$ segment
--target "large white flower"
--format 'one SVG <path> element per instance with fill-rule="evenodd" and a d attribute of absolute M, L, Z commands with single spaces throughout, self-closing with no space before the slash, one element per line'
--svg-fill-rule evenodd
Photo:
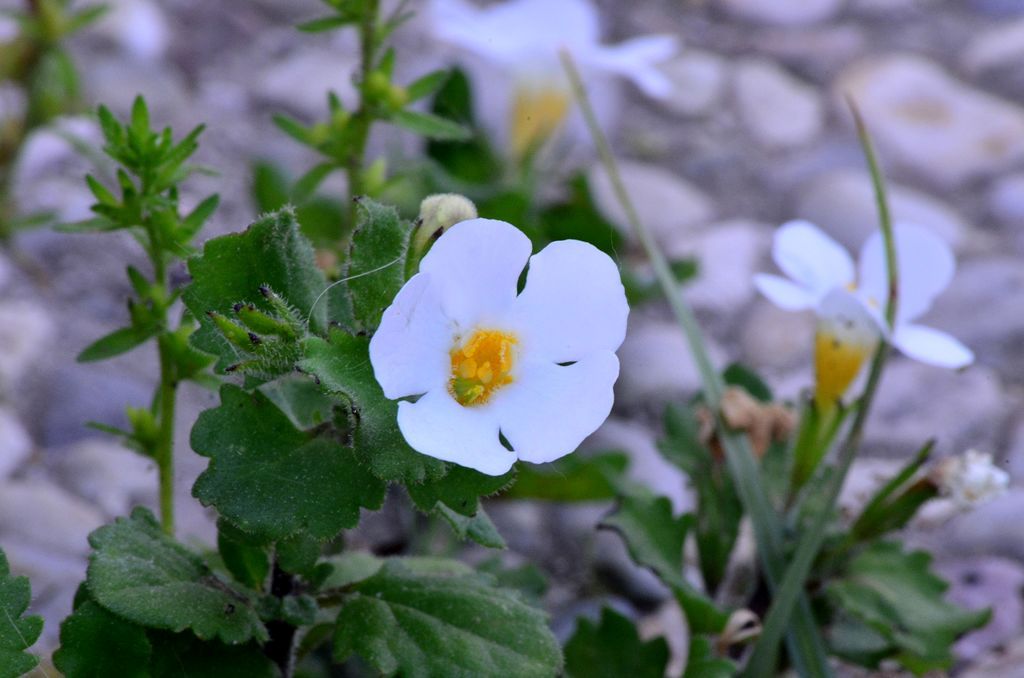
<path fill-rule="evenodd" d="M 914 322 L 930 309 L 933 302 L 952 280 L 955 268 L 955 259 L 948 245 L 928 229 L 912 224 L 901 223 L 894 226 L 899 282 L 897 313 L 893 327 L 889 329 L 884 319 L 884 306 L 888 297 L 888 281 L 884 242 L 881 232 L 876 232 L 865 242 L 856 265 L 845 249 L 813 224 L 803 220 L 785 223 L 775 234 L 772 257 L 788 278 L 765 274 L 755 275 L 755 284 L 766 297 L 785 310 L 812 309 L 819 315 L 819 325 L 816 340 L 816 364 L 820 402 L 839 398 L 855 377 L 880 336 L 885 336 L 906 355 L 926 363 L 949 368 L 962 368 L 974 361 L 973 353 L 951 335 Z"/>
<path fill-rule="evenodd" d="M 480 8 L 465 0 L 432 0 L 428 10 L 434 34 L 441 40 L 468 52 L 471 58 L 465 63 L 476 87 L 477 112 L 491 133 L 518 156 L 530 151 L 559 128 L 571 109 L 572 94 L 559 60 L 559 51 L 566 48 L 579 66 L 602 121 L 607 125 L 615 109 L 613 80 L 625 76 L 650 97 L 663 98 L 671 93 L 672 83 L 656 66 L 677 53 L 678 39 L 668 35 L 636 37 L 613 46 L 601 45 L 598 13 L 588 0 L 512 0 Z"/>
<path fill-rule="evenodd" d="M 474 219 L 455 224 L 438 239 L 382 318 L 370 345 L 370 357 L 376 377 L 388 399 L 415 398 L 399 402 L 398 425 L 409 445 L 421 453 L 493 475 L 505 473 L 517 459 L 537 463 L 549 462 L 573 451 L 610 413 L 619 366 L 615 352 L 624 339 L 628 308 L 618 269 L 611 259 L 591 245 L 573 240 L 554 242 L 532 257 L 530 239 L 509 223 L 487 219 Z M 519 277 L 529 262 L 524 291 L 517 293 Z"/>

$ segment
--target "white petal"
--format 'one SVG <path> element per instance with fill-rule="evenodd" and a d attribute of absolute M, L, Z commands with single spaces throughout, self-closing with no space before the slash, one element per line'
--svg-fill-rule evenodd
<path fill-rule="evenodd" d="M 516 299 L 518 280 L 530 255 L 532 247 L 529 239 L 515 227 L 505 222 L 487 219 L 473 219 L 456 224 L 444 233 L 421 261 L 420 271 L 431 274 L 431 283 L 437 286 L 441 305 L 446 315 L 464 329 L 469 329 L 482 322 L 486 323 L 503 314 Z"/>
<path fill-rule="evenodd" d="M 509 328 L 520 335 L 522 352 L 534 360 L 541 360 L 553 363 L 579 360 L 596 351 L 614 352 L 621 344 L 625 336 L 628 307 L 618 268 L 611 258 L 590 244 L 574 240 L 553 242 L 531 258 L 525 288 L 513 305 L 508 322 Z"/>
<path fill-rule="evenodd" d="M 757 274 L 754 278 L 755 287 L 774 304 L 785 310 L 794 311 L 802 310 L 814 307 L 818 300 L 804 288 L 782 277 L 766 274 Z"/>
<path fill-rule="evenodd" d="M 499 427 L 494 408 L 490 405 L 479 407 L 465 407 L 456 402 L 444 387 L 429 392 L 414 403 L 405 401 L 399 403 L 398 426 L 409 445 L 422 454 L 468 467 L 489 475 L 500 475 L 508 471 L 516 460 L 516 455 L 504 447 L 499 440 Z"/>
<path fill-rule="evenodd" d="M 437 286 L 431 284 L 431 276 L 427 273 L 419 273 L 412 277 L 402 288 L 390 306 L 383 313 L 380 325 L 370 341 L 369 354 L 374 373 L 387 398 L 394 399 L 421 394 L 445 384 L 450 368 L 449 351 L 454 340 L 454 327 L 442 311 Z"/>
<path fill-rule="evenodd" d="M 854 264 L 848 252 L 839 244 L 815 225 L 805 221 L 792 221 L 782 225 L 775 235 L 773 245 L 773 258 L 780 269 L 809 292 L 815 299 L 820 300 L 833 288 L 846 286 L 854 280 Z"/>
<path fill-rule="evenodd" d="M 884 331 L 884 319 L 864 302 L 862 298 L 843 288 L 834 288 L 822 301 L 817 311 L 819 318 L 819 332 L 824 331 L 846 343 L 860 346 L 873 347 Z"/>
<path fill-rule="evenodd" d="M 586 59 L 587 63 L 630 79 L 640 89 L 648 96 L 659 99 L 671 95 L 673 87 L 671 80 L 656 66 L 678 53 L 679 41 L 675 36 L 665 35 L 653 35 L 634 38 L 610 47 L 602 47 L 593 51 Z"/>
<path fill-rule="evenodd" d="M 942 331 L 920 325 L 906 324 L 898 327 L 893 338 L 893 343 L 906 355 L 922 362 L 946 368 L 957 369 L 965 367 L 974 361 L 974 354 L 956 338 Z"/>
<path fill-rule="evenodd" d="M 614 400 L 613 387 L 619 373 L 619 361 L 613 353 L 605 352 L 591 355 L 567 366 L 539 363 L 525 364 L 513 383 L 495 394 L 493 404 L 503 433 L 521 460 L 537 463 L 549 462 L 573 452 L 585 438 L 596 430 L 608 417 Z"/>
<path fill-rule="evenodd" d="M 894 226 L 894 232 L 899 280 L 899 293 L 897 309 L 897 325 L 916 319 L 927 311 L 936 297 L 949 285 L 955 270 L 955 259 L 951 249 L 941 238 L 929 229 L 912 224 L 899 223 Z M 881 307 L 885 304 L 888 294 L 887 268 L 882 234 L 878 230 L 864 243 L 859 262 L 859 289 Z"/>

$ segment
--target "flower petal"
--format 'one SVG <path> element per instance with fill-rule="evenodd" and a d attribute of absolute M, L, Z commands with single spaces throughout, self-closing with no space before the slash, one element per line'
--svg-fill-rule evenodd
<path fill-rule="evenodd" d="M 854 265 L 851 257 L 843 247 L 812 223 L 805 221 L 791 221 L 782 225 L 775 235 L 773 245 L 773 258 L 780 269 L 796 282 L 804 287 L 819 302 L 832 288 L 848 286 L 854 280 Z"/>
<path fill-rule="evenodd" d="M 437 286 L 440 303 L 446 315 L 463 329 L 468 329 L 481 322 L 486 322 L 506 311 L 516 298 L 518 281 L 532 250 L 529 238 L 511 224 L 491 219 L 473 219 L 458 223 L 446 231 L 431 248 L 420 264 L 420 271 L 430 274 L 432 284 Z"/>
<path fill-rule="evenodd" d="M 914 320 L 927 312 L 934 300 L 951 282 L 955 269 L 955 258 L 950 247 L 937 235 L 929 229 L 913 224 L 899 223 L 894 226 L 894 232 L 899 280 L 899 296 L 897 308 L 897 325 Z M 882 233 L 878 231 L 865 242 L 860 256 L 858 289 L 883 308 L 888 295 L 887 267 Z"/>
<path fill-rule="evenodd" d="M 579 360 L 596 351 L 614 352 L 621 344 L 625 336 L 628 307 L 618 268 L 611 258 L 590 244 L 574 240 L 553 242 L 531 258 L 525 288 L 516 300 L 509 317 L 509 328 L 521 336 L 522 349 L 531 359 L 555 363 Z"/>
<path fill-rule="evenodd" d="M 430 273 L 419 273 L 412 277 L 402 288 L 382 317 L 380 325 L 370 341 L 369 354 L 374 373 L 387 398 L 394 399 L 421 394 L 445 384 L 450 368 L 449 354 L 455 329 L 442 311 L 437 286 L 432 284 Z"/>
<path fill-rule="evenodd" d="M 399 402 L 398 426 L 409 445 L 422 454 L 468 467 L 489 475 L 500 475 L 508 471 L 516 460 L 516 455 L 500 443 L 498 419 L 492 406 L 465 407 L 456 402 L 444 387 L 428 392 L 415 403 L 406 401 Z"/>
<path fill-rule="evenodd" d="M 677 54 L 679 47 L 679 40 L 673 35 L 652 35 L 630 39 L 616 45 L 596 49 L 586 58 L 586 62 L 604 70 L 628 78 L 649 97 L 660 99 L 669 96 L 672 92 L 673 86 L 671 80 L 656 66 Z"/>
<path fill-rule="evenodd" d="M 785 310 L 798 311 L 814 307 L 817 301 L 814 296 L 803 287 L 779 276 L 767 274 L 757 274 L 754 278 L 755 287 L 774 304 Z"/>
<path fill-rule="evenodd" d="M 573 452 L 585 438 L 596 430 L 608 417 L 614 400 L 613 387 L 619 372 L 619 361 L 611 351 L 589 355 L 569 366 L 533 362 L 523 367 L 515 382 L 496 394 L 493 403 L 503 433 L 511 444 L 519 459 L 534 463 L 549 462 Z"/>
<path fill-rule="evenodd" d="M 920 325 L 905 324 L 898 326 L 892 341 L 905 355 L 922 362 L 946 368 L 957 369 L 965 367 L 974 361 L 974 354 L 956 338 L 944 332 Z"/>

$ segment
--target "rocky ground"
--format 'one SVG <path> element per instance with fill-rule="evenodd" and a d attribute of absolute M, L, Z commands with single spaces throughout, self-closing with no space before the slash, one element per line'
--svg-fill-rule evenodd
<path fill-rule="evenodd" d="M 959 256 L 959 275 L 925 321 L 957 335 L 977 352 L 978 363 L 960 374 L 896 359 L 884 382 L 863 459 L 852 480 L 849 496 L 934 435 L 941 455 L 982 448 L 1019 479 L 1007 495 L 969 514 L 925 517 L 910 538 L 935 550 L 940 568 L 954 582 L 953 596 L 966 605 L 998 604 L 993 625 L 959 644 L 964 676 L 1024 676 L 1024 533 L 1019 522 L 1024 503 L 1024 163 L 1024 3 L 1014 0 L 601 0 L 609 38 L 668 31 L 681 35 L 687 48 L 665 68 L 678 86 L 669 101 L 650 102 L 629 91 L 616 139 L 634 199 L 669 254 L 698 256 L 703 276 L 687 291 L 712 337 L 716 359 L 742 359 L 766 374 L 784 397 L 808 385 L 812 318 L 783 313 L 756 296 L 750 276 L 771 266 L 767 256 L 774 225 L 793 217 L 809 218 L 855 249 L 876 224 L 866 172 L 842 97 L 856 98 L 877 139 L 890 177 L 896 216 L 929 226 L 948 239 Z M 149 399 L 156 360 L 145 349 L 102 365 L 77 365 L 73 358 L 83 346 L 125 320 L 123 263 L 142 263 L 131 239 L 114 236 L 77 236 L 40 231 L 22 233 L 0 263 L 0 538 L 15 570 L 32 576 L 37 610 L 49 618 L 43 646 L 51 648 L 83 570 L 89 531 L 135 504 L 154 501 L 155 469 L 84 426 L 85 421 L 119 422 L 124 406 Z M 307 119 L 320 114 L 326 89 L 347 93 L 355 53 L 349 36 L 302 36 L 290 26 L 317 13 L 316 0 L 116 0 L 114 14 L 74 42 L 88 99 L 124 113 L 136 92 L 145 92 L 155 117 L 181 131 L 202 121 L 209 125 L 199 159 L 220 173 L 193 181 L 187 200 L 217 191 L 223 198 L 208 235 L 240 229 L 254 216 L 248 186 L 253 159 L 269 156 L 291 168 L 310 167 L 310 158 L 272 126 L 269 115 L 283 110 Z M 653 424 L 662 402 L 692 393 L 698 382 L 681 337 L 663 308 L 634 311 L 622 358 L 617 410 L 592 445 L 623 447 L 635 457 L 636 473 L 683 508 L 689 501 L 684 480 L 657 460 Z M 540 558 L 556 577 L 556 624 L 567 629 L 575 613 L 593 608 L 590 564 L 620 581 L 621 605 L 653 610 L 665 592 L 630 567 L 614 537 L 590 529 L 604 509 L 496 505 L 493 512 L 514 549 Z M 19 173 L 18 196 L 25 208 L 58 208 L 67 219 L 84 217 L 90 200 L 80 179 L 90 162 L 76 156 L 59 134 L 42 131 L 28 145 Z M 187 492 L 203 461 L 187 448 L 188 427 L 214 397 L 197 389 L 183 393 L 178 440 L 180 521 L 188 537 L 210 543 L 212 523 Z M 416 72 L 442 59 L 415 21 L 401 35 L 400 67 Z M 410 530 L 388 514 L 374 520 L 376 539 Z M 612 219 L 618 216 L 603 176 L 592 173 L 598 201 Z M 380 152 L 408 151 L 408 139 L 384 136 L 373 141 Z M 96 138 L 95 126 L 80 118 L 63 125 L 86 140 Z"/>

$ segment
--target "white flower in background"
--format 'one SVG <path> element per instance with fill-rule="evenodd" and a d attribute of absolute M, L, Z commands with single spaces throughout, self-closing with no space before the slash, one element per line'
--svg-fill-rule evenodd
<path fill-rule="evenodd" d="M 604 126 L 614 114 L 614 80 L 624 76 L 649 96 L 662 99 L 671 93 L 671 82 L 656 66 L 674 55 L 679 48 L 676 37 L 665 35 L 637 37 L 612 46 L 601 45 L 598 13 L 588 0 L 509 0 L 480 9 L 466 0 L 432 0 L 428 11 L 435 37 L 467 52 L 471 57 L 465 64 L 473 80 L 478 115 L 490 130 L 517 158 L 533 151 L 561 126 L 571 109 L 572 93 L 558 56 L 563 48 L 570 53 L 580 69 Z"/>
<path fill-rule="evenodd" d="M 572 240 L 554 242 L 531 258 L 531 240 L 509 223 L 486 219 L 474 219 L 455 224 L 438 239 L 382 318 L 369 346 L 375 376 L 389 399 L 418 398 L 399 402 L 398 425 L 409 445 L 424 454 L 496 476 L 508 471 L 517 459 L 535 463 L 548 462 L 568 454 L 605 421 L 611 409 L 619 365 L 615 352 L 624 339 L 628 307 L 616 264 L 590 244 Z M 518 281 L 526 263 L 530 263 L 523 292 L 517 294 Z"/>
<path fill-rule="evenodd" d="M 816 342 L 817 399 L 820 405 L 833 403 L 840 398 L 857 376 L 880 336 L 884 335 L 903 353 L 922 362 L 949 368 L 962 368 L 974 361 L 970 350 L 949 334 L 913 322 L 929 310 L 934 300 L 951 282 L 955 268 L 955 259 L 948 245 L 928 229 L 911 224 L 895 224 L 894 232 L 900 288 L 894 327 L 888 331 L 884 317 L 888 283 L 884 241 L 880 231 L 875 233 L 864 243 L 857 266 L 844 248 L 814 225 L 804 220 L 785 223 L 775 234 L 772 257 L 788 278 L 764 274 L 755 275 L 755 284 L 762 293 L 777 305 L 786 310 L 814 309 L 819 318 Z"/>
<path fill-rule="evenodd" d="M 1003 494 L 1009 486 L 1009 474 L 993 464 L 992 455 L 971 449 L 960 456 L 947 458 L 935 466 L 933 477 L 942 495 L 947 496 L 961 509 L 969 509 Z"/>

